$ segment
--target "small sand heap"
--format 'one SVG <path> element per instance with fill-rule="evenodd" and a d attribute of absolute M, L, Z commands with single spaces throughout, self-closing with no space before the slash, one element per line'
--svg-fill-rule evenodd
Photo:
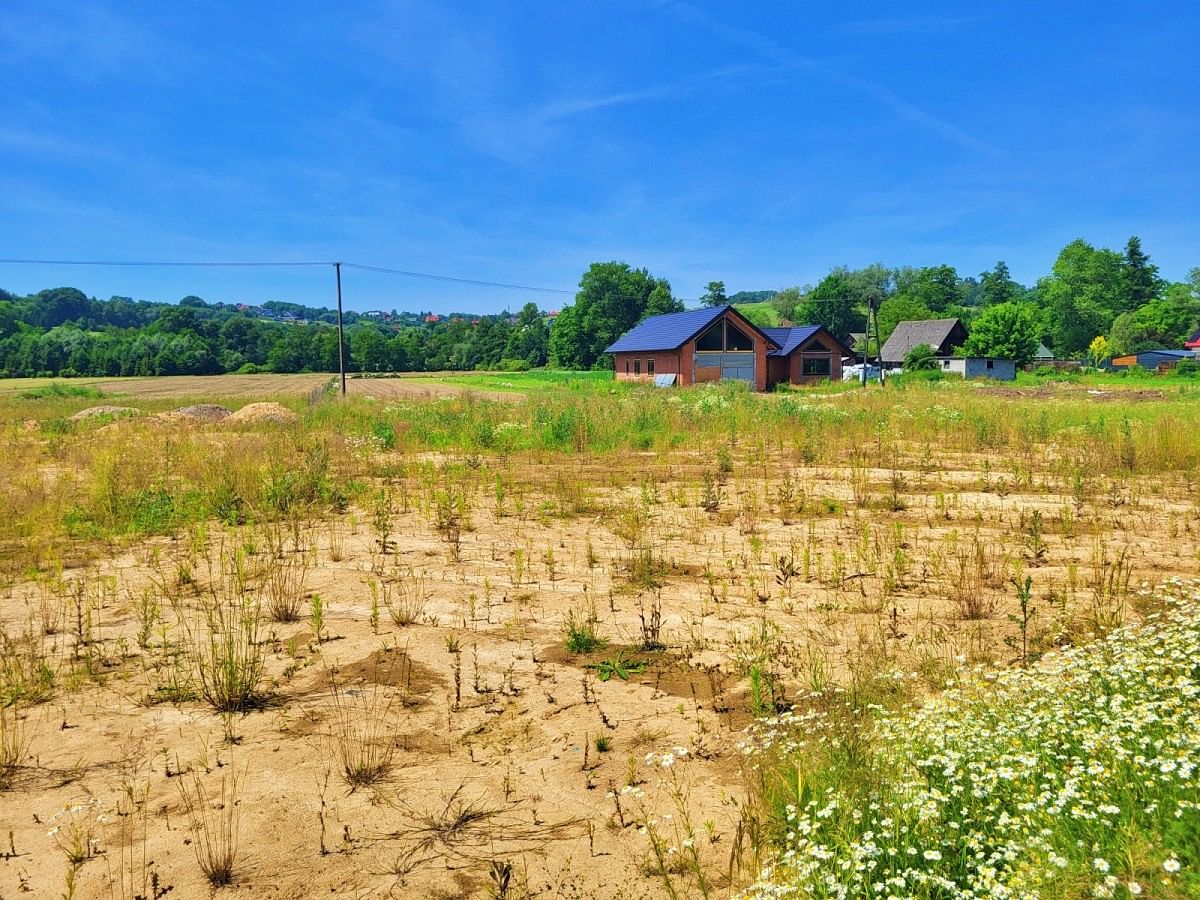
<path fill-rule="evenodd" d="M 69 417 L 70 421 L 77 422 L 96 417 L 104 416 L 117 417 L 137 415 L 140 411 L 136 408 L 111 405 L 99 405 L 81 410 Z"/>
<path fill-rule="evenodd" d="M 275 402 L 257 402 L 248 404 L 234 412 L 225 419 L 225 423 L 234 425 L 270 423 L 282 425 L 292 424 L 299 420 L 296 413 L 284 406 Z"/>

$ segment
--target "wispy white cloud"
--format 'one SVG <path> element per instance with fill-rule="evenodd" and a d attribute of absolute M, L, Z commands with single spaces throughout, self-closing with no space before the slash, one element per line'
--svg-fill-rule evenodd
<path fill-rule="evenodd" d="M 683 21 L 704 29 L 720 38 L 744 47 L 779 65 L 808 71 L 869 96 L 896 114 L 920 125 L 965 149 L 990 156 L 1003 155 L 998 148 L 967 133 L 956 125 L 902 97 L 885 85 L 864 77 L 844 72 L 814 57 L 798 53 L 755 31 L 729 25 L 688 3 L 677 0 L 662 0 L 655 5 L 670 12 Z"/>
<path fill-rule="evenodd" d="M 605 108 L 673 98 L 692 92 L 704 84 L 753 70 L 758 67 L 746 65 L 736 65 L 723 67 L 659 85 L 623 92 L 591 97 L 584 96 L 551 101 L 531 112 L 532 118 L 542 122 L 549 122 Z"/>

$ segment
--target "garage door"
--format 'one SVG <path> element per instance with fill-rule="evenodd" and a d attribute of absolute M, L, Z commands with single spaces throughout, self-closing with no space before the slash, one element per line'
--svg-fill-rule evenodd
<path fill-rule="evenodd" d="M 696 368 L 720 368 L 721 378 L 725 380 L 740 380 L 753 383 L 755 381 L 754 354 L 745 352 L 718 353 L 714 352 L 701 352 L 696 354 Z"/>

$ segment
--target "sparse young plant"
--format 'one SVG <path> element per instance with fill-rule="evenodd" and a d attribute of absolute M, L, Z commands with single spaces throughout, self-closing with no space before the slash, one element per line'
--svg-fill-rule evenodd
<path fill-rule="evenodd" d="M 259 636 L 262 617 L 259 601 L 234 588 L 226 581 L 213 586 L 212 592 L 201 597 L 199 614 L 186 608 L 177 600 L 176 612 L 186 638 L 185 651 L 195 667 L 197 685 L 202 696 L 218 712 L 241 712 L 257 704 L 260 699 L 260 684 L 264 670 L 266 649 Z"/>
<path fill-rule="evenodd" d="M 197 772 L 180 780 L 180 793 L 189 821 L 193 847 L 200 870 L 209 884 L 214 888 L 229 886 L 235 881 L 239 856 L 240 802 L 241 776 L 235 770 L 221 775 L 218 792 L 212 793 Z"/>
<path fill-rule="evenodd" d="M 390 774 L 394 764 L 396 723 L 393 716 L 393 698 L 378 681 L 351 691 L 341 688 L 332 677 L 330 688 L 334 710 L 332 739 L 343 779 L 352 790 L 373 786 L 385 780 Z"/>
<path fill-rule="evenodd" d="M 568 651 L 574 654 L 582 654 L 589 653 L 604 646 L 607 642 L 598 634 L 594 620 L 588 616 L 581 616 L 573 609 L 569 611 L 563 628 L 565 636 L 565 644 Z"/>
<path fill-rule="evenodd" d="M 430 596 L 430 592 L 425 577 L 410 568 L 389 586 L 389 590 L 384 594 L 387 610 L 394 624 L 398 627 L 405 627 L 418 622 L 424 616 Z"/>
<path fill-rule="evenodd" d="M 0 704 L 0 792 L 7 791 L 12 785 L 28 754 L 31 739 L 26 730 L 25 723 L 18 718 L 16 712 Z"/>

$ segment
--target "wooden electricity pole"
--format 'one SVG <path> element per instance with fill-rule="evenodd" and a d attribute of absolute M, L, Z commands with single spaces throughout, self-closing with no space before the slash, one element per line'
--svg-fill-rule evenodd
<path fill-rule="evenodd" d="M 344 340 L 342 294 L 341 281 L 341 262 L 334 262 L 335 267 L 337 290 L 337 312 L 338 348 L 340 383 L 340 389 L 342 397 L 346 397 L 346 374 Z"/>
<path fill-rule="evenodd" d="M 874 328 L 878 361 L 880 372 L 880 381 L 881 385 L 885 383 L 884 364 L 882 358 L 882 345 L 880 338 L 878 323 L 878 304 L 876 298 L 872 297 L 869 306 L 871 319 L 874 324 Z M 868 338 L 870 333 L 870 328 L 868 328 Z"/>

